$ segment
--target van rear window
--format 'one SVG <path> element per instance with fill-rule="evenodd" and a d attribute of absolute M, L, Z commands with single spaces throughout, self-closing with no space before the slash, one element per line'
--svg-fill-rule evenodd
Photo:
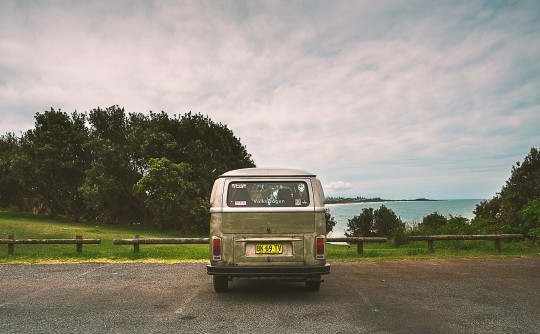
<path fill-rule="evenodd" d="M 304 182 L 230 182 L 227 195 L 227 204 L 231 207 L 304 207 L 309 205 L 309 197 L 307 184 Z"/>

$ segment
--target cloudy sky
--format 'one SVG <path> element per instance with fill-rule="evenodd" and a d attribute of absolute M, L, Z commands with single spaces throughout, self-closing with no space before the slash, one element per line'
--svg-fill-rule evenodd
<path fill-rule="evenodd" d="M 258 166 L 303 168 L 319 175 L 327 195 L 361 196 L 391 198 L 492 198 L 509 176 L 512 165 L 524 158 L 532 147 L 540 147 L 540 1 L 129 1 L 0 1 L 0 135 L 10 131 L 18 135 L 33 127 L 35 113 L 54 108 L 69 112 L 119 105 L 129 112 L 165 111 L 170 114 L 200 113 L 226 125 L 239 137 Z"/>

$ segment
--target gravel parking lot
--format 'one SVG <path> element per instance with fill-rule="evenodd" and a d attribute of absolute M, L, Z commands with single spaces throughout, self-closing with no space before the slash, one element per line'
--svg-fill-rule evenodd
<path fill-rule="evenodd" d="M 305 291 L 303 284 L 274 281 L 240 280 L 230 283 L 230 291 L 223 294 L 215 293 L 203 263 L 159 264 L 135 263 L 86 263 L 78 264 L 0 265 L 0 333 L 146 333 L 150 332 L 203 333 L 231 332 L 268 333 L 540 333 L 540 257 L 519 259 L 487 259 L 332 263 L 332 270 L 318 292 Z"/>

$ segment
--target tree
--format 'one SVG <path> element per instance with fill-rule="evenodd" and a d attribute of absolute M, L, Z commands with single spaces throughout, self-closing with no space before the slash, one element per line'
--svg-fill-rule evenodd
<path fill-rule="evenodd" d="M 423 218 L 422 223 L 418 224 L 419 230 L 423 233 L 430 233 L 428 234 L 440 232 L 439 230 L 444 226 L 446 225 L 447 221 L 447 219 L 443 216 L 437 212 L 434 212 L 424 217 Z"/>
<path fill-rule="evenodd" d="M 0 207 L 8 208 L 15 205 L 20 210 L 24 210 L 24 197 L 23 190 L 18 179 L 15 175 L 12 168 L 12 163 L 19 147 L 19 140 L 13 133 L 8 133 L 5 135 L 1 135 L 0 138 Z"/>
<path fill-rule="evenodd" d="M 484 200 L 477 204 L 475 210 L 472 212 L 475 214 L 475 218 L 471 222 L 472 224 L 478 232 L 496 233 L 500 233 L 502 230 L 499 211 L 501 207 L 500 202 L 501 202 L 499 193 L 490 200 Z"/>
<path fill-rule="evenodd" d="M 347 229 L 345 233 L 346 237 L 358 237 L 362 236 L 367 237 L 375 235 L 374 226 L 374 213 L 372 208 L 363 208 L 361 214 L 358 216 L 355 215 L 352 219 L 348 219 Z"/>
<path fill-rule="evenodd" d="M 475 231 L 470 223 L 469 219 L 461 216 L 454 216 L 450 215 L 444 228 L 444 234 L 455 234 L 459 235 L 476 233 Z"/>
<path fill-rule="evenodd" d="M 518 216 L 519 212 L 534 200 L 540 198 L 540 152 L 535 148 L 531 148 L 530 152 L 521 164 L 518 162 L 512 169 L 511 177 L 507 180 L 500 193 L 501 201 L 501 206 L 500 211 L 501 219 L 505 220 L 509 226 L 516 227 L 522 223 Z"/>
<path fill-rule="evenodd" d="M 326 230 L 326 235 L 330 234 L 333 230 L 333 229 L 337 222 L 336 222 L 334 218 L 331 214 L 329 209 L 325 209 Z"/>
<path fill-rule="evenodd" d="M 394 233 L 399 230 L 404 230 L 405 226 L 399 217 L 390 209 L 383 205 L 379 209 L 374 211 L 374 222 L 373 226 L 377 236 L 390 237 Z"/>
<path fill-rule="evenodd" d="M 490 200 L 483 201 L 478 204 L 474 212 L 475 216 L 471 223 L 476 228 L 482 231 L 489 232 L 495 232 L 520 233 L 527 234 L 532 227 L 524 221 L 520 213 L 535 200 L 540 199 L 540 154 L 539 150 L 533 147 L 522 163 L 517 162 L 512 168 L 511 175 L 499 193 Z"/>
<path fill-rule="evenodd" d="M 528 236 L 533 238 L 540 239 L 540 200 L 533 200 L 530 205 L 526 207 L 520 212 L 519 217 L 523 222 L 524 230 L 528 230 Z"/>
<path fill-rule="evenodd" d="M 136 147 L 140 147 L 139 153 L 133 160 L 147 162 L 153 159 L 167 158 L 172 164 L 188 164 L 191 171 L 191 181 L 195 183 L 198 191 L 190 194 L 189 200 L 193 200 L 194 205 L 193 210 L 199 212 L 198 217 L 207 218 L 207 211 L 201 213 L 200 209 L 208 206 L 209 199 L 213 184 L 217 177 L 227 171 L 239 168 L 256 167 L 245 148 L 229 129 L 225 125 L 215 123 L 207 117 L 197 114 L 188 113 L 180 117 L 170 118 L 165 112 L 151 113 L 147 118 L 133 122 L 134 126 L 131 138 Z M 198 226 L 197 231 L 208 231 L 208 221 L 200 222 L 194 220 L 196 214 L 192 214 L 191 226 Z M 146 162 L 138 165 L 145 177 L 151 168 Z M 134 115 L 130 115 L 133 120 Z"/>
<path fill-rule="evenodd" d="M 144 203 L 132 191 L 133 185 L 142 177 L 146 164 L 146 159 L 141 154 L 140 144 L 134 139 L 140 139 L 133 133 L 138 133 L 137 129 L 143 127 L 147 119 L 143 114 L 126 115 L 124 109 L 117 106 L 113 106 L 105 109 L 98 108 L 91 111 L 89 115 L 90 131 L 89 139 L 87 146 L 92 153 L 92 161 L 86 173 L 84 182 L 79 189 L 84 198 L 87 218 L 110 224 L 148 224 L 148 213 Z"/>
<path fill-rule="evenodd" d="M 33 196 L 37 196 L 47 208 L 50 215 L 54 217 L 57 213 L 66 214 L 71 221 L 78 221 L 84 209 L 84 204 L 78 189 L 83 181 L 85 171 L 89 163 L 90 157 L 85 145 L 88 138 L 88 131 L 85 125 L 85 115 L 75 112 L 70 115 L 59 110 L 52 109 L 35 115 L 35 129 L 27 131 L 20 140 L 20 149 L 13 162 L 13 170 L 25 189 Z"/>
<path fill-rule="evenodd" d="M 227 171 L 240 168 L 255 167 L 250 155 L 240 141 L 227 126 L 215 123 L 209 118 L 199 114 L 188 113 L 180 117 L 171 119 L 166 113 L 151 113 L 148 120 L 148 126 L 145 133 L 140 137 L 146 139 L 141 149 L 147 159 L 152 158 L 167 157 L 173 162 L 178 163 L 183 162 L 189 164 L 195 173 L 196 182 L 203 192 L 209 196 L 214 182 L 217 177 Z"/>
<path fill-rule="evenodd" d="M 404 231 L 405 227 L 404 223 L 395 214 L 392 210 L 381 204 L 380 209 L 374 210 L 371 208 L 363 208 L 360 215 L 348 220 L 348 228 L 346 232 L 346 236 L 374 236 L 389 237 L 397 231 Z"/>
<path fill-rule="evenodd" d="M 153 158 L 149 160 L 150 167 L 148 173 L 139 180 L 134 187 L 134 192 L 141 197 L 156 219 L 155 222 L 161 229 L 173 229 L 199 233 L 208 232 L 208 213 L 209 205 L 204 202 L 200 201 L 200 191 L 193 179 L 193 172 L 189 164 L 183 163 L 178 164 L 172 163 L 168 158 Z M 205 222 L 204 226 L 201 222 Z"/>

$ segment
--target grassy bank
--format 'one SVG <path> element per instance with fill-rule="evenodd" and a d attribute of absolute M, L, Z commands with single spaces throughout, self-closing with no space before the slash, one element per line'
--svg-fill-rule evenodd
<path fill-rule="evenodd" d="M 76 253 L 74 245 L 15 245 L 14 255 L 7 255 L 7 245 L 0 245 L 0 263 L 34 263 L 53 262 L 114 261 L 118 262 L 131 261 L 171 262 L 190 261 L 208 261 L 208 245 L 141 245 L 139 254 L 133 252 L 133 246 L 123 246 L 113 245 L 112 240 L 118 238 L 131 238 L 135 235 L 148 238 L 189 237 L 176 232 L 151 230 L 136 226 L 130 227 L 81 223 L 70 223 L 61 219 L 55 220 L 49 219 L 45 216 L 22 213 L 0 212 L 0 239 L 12 235 L 19 239 L 32 238 L 73 238 L 77 235 L 81 235 L 85 238 L 94 238 L 101 239 L 101 245 L 84 245 L 82 254 Z M 357 256 L 355 245 L 328 245 L 328 261 L 347 261 L 389 259 L 411 259 L 493 257 L 540 256 L 540 247 L 528 241 L 514 242 L 503 242 L 501 254 L 495 251 L 493 241 L 436 241 L 435 245 L 436 253 L 429 253 L 425 242 L 412 242 L 395 249 L 389 244 L 364 244 L 364 257 Z"/>

